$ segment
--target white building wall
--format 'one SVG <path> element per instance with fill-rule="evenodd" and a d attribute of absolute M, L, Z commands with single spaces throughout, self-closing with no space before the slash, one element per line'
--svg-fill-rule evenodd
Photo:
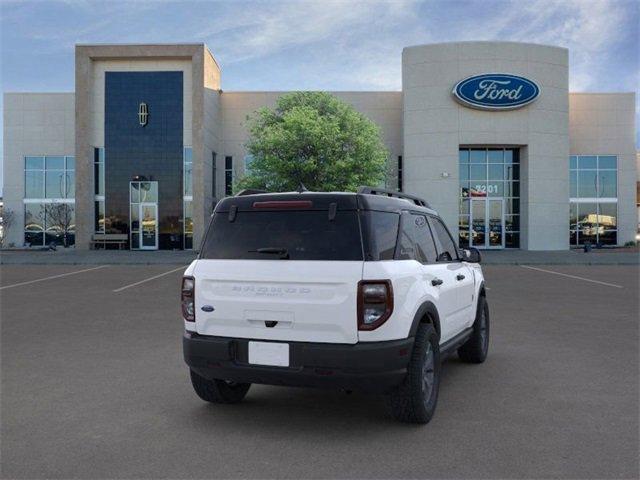
<path fill-rule="evenodd" d="M 568 53 L 566 49 L 539 45 L 505 42 L 460 42 L 410 47 L 403 50 L 404 135 L 406 191 L 424 197 L 437 209 L 456 236 L 458 232 L 458 151 L 460 146 L 520 147 L 521 165 L 521 248 L 535 250 L 568 249 L 568 200 L 569 192 L 567 159 L 569 154 L 568 121 Z M 463 106 L 454 100 L 452 90 L 457 82 L 472 75 L 495 72 L 516 74 L 533 80 L 542 88 L 539 98 L 530 105 L 511 111 L 482 111 Z"/>
<path fill-rule="evenodd" d="M 638 217 L 636 205 L 638 170 L 636 159 L 635 93 L 571 93 L 569 97 L 570 111 L 570 151 L 572 155 L 618 155 L 618 244 L 623 245 L 627 242 L 635 240 Z"/>
<path fill-rule="evenodd" d="M 4 93 L 3 125 L 4 133 L 4 160 L 3 191 L 4 211 L 14 211 L 14 223 L 7 231 L 6 245 L 23 246 L 24 238 L 24 157 L 34 155 L 74 155 L 75 143 L 75 93 Z"/>

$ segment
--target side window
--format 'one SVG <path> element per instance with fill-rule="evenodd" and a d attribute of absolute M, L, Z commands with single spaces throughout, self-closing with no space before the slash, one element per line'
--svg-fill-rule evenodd
<path fill-rule="evenodd" d="M 363 213 L 362 218 L 366 235 L 365 251 L 367 260 L 375 261 L 384 260 L 393 260 L 395 251 L 398 234 L 399 215 L 396 213 L 373 211 L 367 211 Z"/>
<path fill-rule="evenodd" d="M 444 262 L 456 260 L 458 259 L 458 253 L 452 238 L 442 221 L 437 218 L 429 217 L 429 223 L 430 225 L 437 243 L 438 251 L 438 256 L 437 261 Z"/>
<path fill-rule="evenodd" d="M 402 229 L 399 244 L 400 249 L 398 259 L 414 259 L 422 263 L 434 262 L 436 259 L 436 248 L 428 224 L 426 216 L 418 214 L 413 214 L 408 213 L 403 214 Z"/>

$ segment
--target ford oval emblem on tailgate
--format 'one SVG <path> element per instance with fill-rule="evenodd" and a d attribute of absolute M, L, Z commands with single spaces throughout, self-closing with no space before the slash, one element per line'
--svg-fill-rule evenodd
<path fill-rule="evenodd" d="M 201 307 L 201 310 L 206 312 L 210 312 L 214 311 L 214 307 L 209 305 L 205 305 Z"/>

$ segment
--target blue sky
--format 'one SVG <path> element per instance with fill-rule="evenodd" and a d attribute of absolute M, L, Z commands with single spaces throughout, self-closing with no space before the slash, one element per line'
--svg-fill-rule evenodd
<path fill-rule="evenodd" d="M 342 90 L 397 90 L 401 88 L 400 62 L 402 48 L 409 45 L 458 40 L 510 40 L 558 45 L 570 48 L 570 90 L 575 91 L 638 91 L 639 2 L 635 0 L 545 0 L 501 1 L 484 0 L 359 2 L 333 1 L 283 2 L 198 1 L 182 2 L 138 0 L 129 2 L 77 0 L 50 1 L 20 1 L 0 0 L 2 91 L 74 91 L 74 43 L 206 42 L 222 67 L 222 88 L 228 90 L 282 90 L 305 89 Z"/>

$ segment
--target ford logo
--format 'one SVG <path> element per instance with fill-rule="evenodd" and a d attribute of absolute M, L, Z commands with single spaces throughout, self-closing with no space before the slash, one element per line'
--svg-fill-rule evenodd
<path fill-rule="evenodd" d="M 459 102 L 468 107 L 489 110 L 505 110 L 519 108 L 532 102 L 540 95 L 540 87 L 534 82 L 526 78 L 509 74 L 490 73 L 469 77 L 456 84 L 452 93 Z"/>

